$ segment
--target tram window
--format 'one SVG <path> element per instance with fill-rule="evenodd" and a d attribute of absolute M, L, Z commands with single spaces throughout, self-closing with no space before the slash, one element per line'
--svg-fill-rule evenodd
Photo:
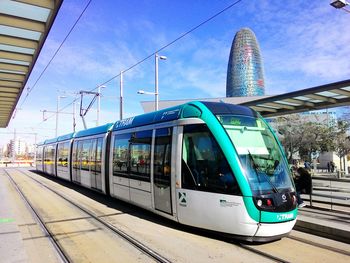
<path fill-rule="evenodd" d="M 38 147 L 37 149 L 36 160 L 38 163 L 42 161 L 42 147 Z"/>
<path fill-rule="evenodd" d="M 81 170 L 84 170 L 89 171 L 90 152 L 90 150 L 92 141 L 90 140 L 83 140 L 82 143 L 82 147 L 78 150 L 80 150 L 80 159 L 82 163 L 81 164 Z"/>
<path fill-rule="evenodd" d="M 72 156 L 72 161 L 73 167 L 74 169 L 78 169 L 78 145 L 79 141 L 74 141 L 73 145 Z"/>
<path fill-rule="evenodd" d="M 97 140 L 96 153 L 96 170 L 94 171 L 99 172 L 101 172 L 101 166 L 102 152 L 102 148 L 103 140 L 102 138 L 98 138 Z"/>
<path fill-rule="evenodd" d="M 49 156 L 49 151 L 48 150 L 49 146 L 45 146 L 44 149 L 44 163 L 47 164 L 47 161 L 48 163 L 50 157 Z"/>
<path fill-rule="evenodd" d="M 141 131 L 143 132 L 138 132 L 134 134 L 131 138 L 130 143 L 130 177 L 136 179 L 150 182 L 150 156 L 152 137 L 152 131 Z"/>
<path fill-rule="evenodd" d="M 53 145 L 48 145 L 47 147 L 46 145 L 44 152 L 45 150 L 45 158 L 44 160 L 45 164 L 49 164 L 49 165 L 53 164 L 54 160 L 55 150 Z"/>
<path fill-rule="evenodd" d="M 114 138 L 113 157 L 113 175 L 116 176 L 123 176 L 127 177 L 128 175 L 128 164 L 129 146 L 129 142 L 131 135 L 132 134 L 124 134 L 120 135 L 116 135 Z"/>
<path fill-rule="evenodd" d="M 218 144 L 206 125 L 201 124 L 199 125 L 188 125 L 184 127 L 182 158 L 182 187 L 184 188 L 210 192 L 230 194 L 239 194 L 239 190 L 238 185 L 225 157 L 222 152 Z"/>
<path fill-rule="evenodd" d="M 91 171 L 95 171 L 96 169 L 96 147 L 97 139 L 92 139 L 91 141 L 90 156 L 89 161 L 90 159 L 89 163 Z"/>
<path fill-rule="evenodd" d="M 63 143 L 59 143 L 58 146 L 58 154 L 57 152 L 58 159 L 57 166 L 63 167 L 67 167 L 68 165 L 69 146 L 69 142 L 65 142 Z"/>
<path fill-rule="evenodd" d="M 171 128 L 160 129 L 156 130 L 155 146 L 154 151 L 154 180 L 156 184 L 164 185 L 169 185 L 171 172 L 171 134 L 172 136 Z"/>

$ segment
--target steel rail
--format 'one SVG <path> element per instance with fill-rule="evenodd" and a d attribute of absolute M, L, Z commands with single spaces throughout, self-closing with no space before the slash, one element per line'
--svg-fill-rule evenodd
<path fill-rule="evenodd" d="M 324 249 L 337 253 L 342 254 L 348 256 L 350 256 L 350 251 L 347 251 L 342 249 L 336 248 L 326 245 L 322 244 L 312 241 L 302 238 L 289 235 L 289 236 L 285 237 L 287 238 L 298 241 L 302 243 L 304 243 L 315 247 Z"/>
<path fill-rule="evenodd" d="M 34 219 L 38 224 L 40 226 L 46 237 L 48 237 L 50 241 L 62 262 L 67 263 L 72 262 L 71 258 L 70 258 L 51 232 L 46 226 L 44 221 L 28 199 L 18 185 L 11 176 L 5 168 L 4 170 L 10 181 L 12 185 L 20 196 L 24 201 L 29 211 L 32 215 Z"/>
<path fill-rule="evenodd" d="M 115 233 L 130 243 L 142 252 L 146 254 L 157 261 L 157 262 L 166 263 L 170 263 L 171 261 L 161 255 L 144 244 L 129 235 L 123 231 L 117 228 L 106 221 L 100 218 L 91 212 L 86 209 L 65 196 L 57 191 L 49 187 L 43 183 L 24 172 L 20 170 L 20 172 L 24 174 L 28 177 L 35 181 L 42 186 L 52 192 L 59 196 L 88 215 L 92 218 L 96 220 Z"/>
<path fill-rule="evenodd" d="M 248 245 L 241 243 L 238 245 L 242 248 L 259 255 L 264 257 L 268 259 L 270 259 L 276 262 L 286 263 L 290 263 L 291 262 L 269 254 L 254 248 Z"/>

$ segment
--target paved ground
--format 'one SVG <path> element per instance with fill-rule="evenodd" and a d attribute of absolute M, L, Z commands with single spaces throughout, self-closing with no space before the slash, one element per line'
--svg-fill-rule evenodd
<path fill-rule="evenodd" d="M 119 210 L 94 200 L 90 199 L 74 190 L 60 185 L 50 180 L 45 180 L 54 187 L 62 187 L 62 192 L 79 200 L 83 203 L 90 206 L 95 211 L 104 215 L 108 215 L 111 223 L 118 224 L 124 231 L 149 243 L 163 253 L 178 262 L 232 262 L 232 258 L 243 262 L 263 262 L 263 259 L 250 254 L 230 243 L 183 231 L 172 225 L 168 228 L 167 223 L 154 222 L 143 215 L 142 210 L 130 211 L 130 207 Z M 4 174 L 4 169 L 0 169 L 0 262 L 58 262 L 59 260 L 52 246 L 39 228 L 26 208 L 23 202 L 11 185 L 8 179 Z M 350 211 L 336 212 L 330 211 L 325 207 L 316 209 L 308 207 L 300 209 L 296 228 L 314 234 L 341 241 L 350 244 Z M 307 248 L 304 262 L 312 262 L 311 259 L 322 258 L 327 261 L 327 256 L 322 256 L 323 251 L 315 246 L 311 248 L 302 243 L 298 244 L 295 240 L 285 238 L 280 241 L 256 247 L 254 248 L 275 253 L 280 252 L 282 257 L 287 251 Z M 345 251 L 350 251 L 348 244 L 335 242 L 334 246 Z M 287 259 L 292 262 L 298 259 L 298 255 L 291 253 Z M 312 239 L 317 239 L 320 243 L 331 244 L 330 240 L 323 240 L 313 235 Z M 29 181 L 24 185 L 28 191 L 33 190 L 36 194 L 39 190 L 29 186 Z M 301 239 L 310 238 L 292 230 L 291 236 L 302 235 Z M 337 263 L 344 262 L 344 258 L 334 254 Z M 327 252 L 328 257 L 333 256 Z"/>

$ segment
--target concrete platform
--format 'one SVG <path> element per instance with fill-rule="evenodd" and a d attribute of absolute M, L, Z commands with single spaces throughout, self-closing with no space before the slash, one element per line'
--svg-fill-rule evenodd
<path fill-rule="evenodd" d="M 324 237 L 338 241 L 343 242 L 350 244 L 350 213 L 343 211 L 336 212 L 328 209 L 309 207 L 305 207 L 299 210 L 297 223 L 294 228 L 296 230 L 301 231 L 320 236 Z"/>
<path fill-rule="evenodd" d="M 0 247 L 1 261 L 6 262 L 25 262 L 26 258 L 22 236 L 18 226 L 18 222 L 24 220 L 16 217 L 16 206 L 9 197 L 9 193 L 4 179 L 5 179 L 0 170 L 0 200 L 1 198 L 0 207 L 0 239 L 1 237 Z"/>
<path fill-rule="evenodd" d="M 40 227 L 29 211 L 24 202 L 13 187 L 5 173 L 3 168 L 0 168 L 0 262 L 17 262 L 15 263 L 24 262 L 61 262 L 57 254 L 49 240 L 45 235 Z"/>

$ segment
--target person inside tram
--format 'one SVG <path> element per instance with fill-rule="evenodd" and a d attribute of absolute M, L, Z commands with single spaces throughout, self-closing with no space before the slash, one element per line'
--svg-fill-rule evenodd
<path fill-rule="evenodd" d="M 305 168 L 299 167 L 296 171 L 296 177 L 295 181 L 296 187 L 296 191 L 297 203 L 299 208 L 305 207 L 306 205 L 303 201 L 301 197 L 301 194 L 310 194 L 311 192 L 311 179 L 312 181 L 310 173 Z"/>

